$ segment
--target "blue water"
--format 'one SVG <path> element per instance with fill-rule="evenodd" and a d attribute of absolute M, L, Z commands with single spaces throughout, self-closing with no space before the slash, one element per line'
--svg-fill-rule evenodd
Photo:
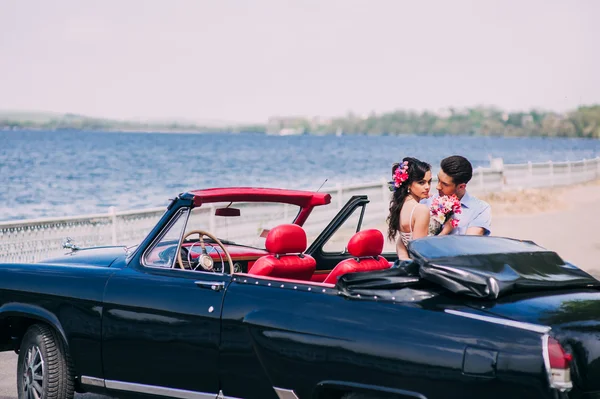
<path fill-rule="evenodd" d="M 445 156 L 459 154 L 467 156 L 475 166 L 488 166 L 490 156 L 504 158 L 505 163 L 539 162 L 589 159 L 600 155 L 600 140 L 578 139 L 455 137 L 411 136 L 392 137 L 348 136 L 268 136 L 257 134 L 230 134 L 218 135 L 198 134 L 114 133 L 71 131 L 0 131 L 0 220 L 7 220 L 107 212 L 107 207 L 114 206 L 121 210 L 163 206 L 175 195 L 186 190 L 219 186 L 262 186 L 304 189 L 317 189 L 327 177 L 326 188 L 339 183 L 356 183 L 377 181 L 389 177 L 391 164 L 408 155 L 428 161 L 435 166 Z"/>

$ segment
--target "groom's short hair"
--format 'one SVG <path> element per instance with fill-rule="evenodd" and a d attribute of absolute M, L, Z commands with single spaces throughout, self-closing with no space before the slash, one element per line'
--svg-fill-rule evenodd
<path fill-rule="evenodd" d="M 471 179 L 473 174 L 473 170 L 472 165 L 466 158 L 458 155 L 454 155 L 446 158 L 442 160 L 440 165 L 443 172 L 452 178 L 454 184 L 459 185 L 457 184 L 468 183 Z"/>

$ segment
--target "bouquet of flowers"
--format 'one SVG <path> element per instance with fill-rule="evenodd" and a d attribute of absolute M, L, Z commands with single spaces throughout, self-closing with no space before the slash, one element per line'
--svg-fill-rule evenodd
<path fill-rule="evenodd" d="M 430 216 L 429 235 L 438 235 L 441 231 L 445 222 L 450 218 L 452 218 L 452 227 L 456 228 L 459 222 L 456 215 L 461 213 L 461 206 L 460 201 L 457 196 L 454 195 L 448 196 L 435 197 L 432 201 L 429 209 L 431 218 Z"/>

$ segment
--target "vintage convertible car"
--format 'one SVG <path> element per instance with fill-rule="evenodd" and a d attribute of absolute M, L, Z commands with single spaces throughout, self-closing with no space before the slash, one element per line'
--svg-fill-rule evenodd
<path fill-rule="evenodd" d="M 75 391 L 106 393 L 119 397 L 145 395 L 184 398 L 247 398 L 252 399 L 339 398 L 600 398 L 600 282 L 556 255 L 532 243 L 496 237 L 433 237 L 413 241 L 409 247 L 412 260 L 392 265 L 394 254 L 382 254 L 384 239 L 380 230 L 368 228 L 367 196 L 353 196 L 318 235 L 310 220 L 321 223 L 331 199 L 329 193 L 249 188 L 195 190 L 176 197 L 148 236 L 138 246 L 76 249 L 62 257 L 33 264 L 0 264 L 0 349 L 18 352 L 17 389 L 20 398 L 71 398 Z M 273 206 L 266 218 L 265 206 Z"/>

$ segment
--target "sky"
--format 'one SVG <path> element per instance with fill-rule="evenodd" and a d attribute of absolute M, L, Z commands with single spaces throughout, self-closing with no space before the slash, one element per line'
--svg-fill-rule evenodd
<path fill-rule="evenodd" d="M 390 112 L 397 109 L 424 110 L 482 105 L 493 105 L 508 110 L 546 109 L 562 112 L 587 104 L 600 103 L 600 0 L 434 0 L 430 1 L 376 0 L 255 0 L 251 1 L 153 0 L 0 0 L 0 110 L 21 110 L 68 112 L 101 117 L 150 120 L 169 119 L 211 122 L 266 122 L 270 116 L 342 116 L 351 111 L 358 114 Z"/>

